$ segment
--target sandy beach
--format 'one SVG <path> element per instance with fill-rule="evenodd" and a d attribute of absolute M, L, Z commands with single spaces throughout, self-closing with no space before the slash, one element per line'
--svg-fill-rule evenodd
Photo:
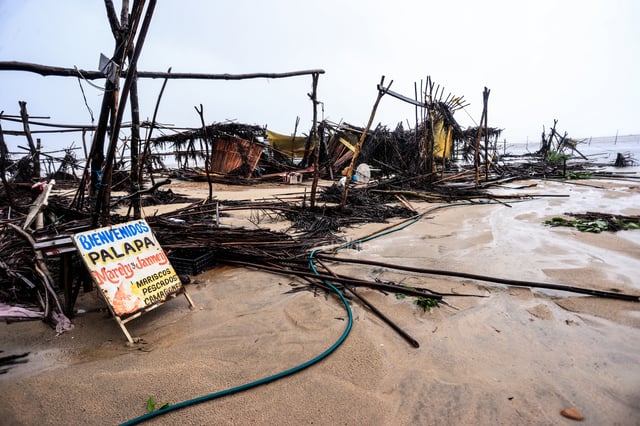
<path fill-rule="evenodd" d="M 640 304 L 556 291 L 507 286 L 472 280 L 404 272 L 387 268 L 335 263 L 334 270 L 358 277 L 393 281 L 457 295 L 446 296 L 443 304 L 426 311 L 406 298 L 367 289 L 358 291 L 421 344 L 415 349 L 362 304 L 352 300 L 353 326 L 346 340 L 328 357 L 304 370 L 272 383 L 172 412 L 150 420 L 148 424 L 217 425 L 514 425 L 569 425 L 577 422 L 561 415 L 561 411 L 573 407 L 584 417 L 583 425 L 640 425 Z M 336 295 L 309 291 L 288 292 L 307 284 L 297 278 L 229 266 L 218 266 L 193 278 L 186 287 L 197 308 L 191 311 L 182 295 L 127 325 L 138 344 L 129 345 L 96 291 L 80 294 L 73 330 L 58 336 L 48 325 L 35 321 L 0 325 L 0 348 L 4 355 L 30 352 L 27 363 L 16 365 L 0 377 L 0 425 L 116 425 L 146 413 L 147 399 L 172 404 L 241 385 L 290 369 L 319 355 L 340 338 L 347 324 L 346 310 Z M 592 211 L 628 215 L 640 215 L 640 185 L 637 181 L 589 179 L 588 186 L 552 181 L 511 182 L 493 191 L 502 194 L 527 194 L 534 198 L 515 203 L 456 206 L 434 210 L 409 227 L 339 252 L 340 256 L 408 266 L 465 272 L 509 279 L 535 281 L 640 295 L 640 230 L 590 234 L 572 228 L 543 226 L 545 220 L 570 212 Z M 215 186 L 217 199 L 252 199 L 309 190 L 309 181 L 299 185 L 275 185 L 259 188 Z M 206 184 L 174 182 L 169 186 L 175 193 L 206 197 Z M 369 224 L 342 230 L 349 241 L 374 232 L 390 224 Z M 223 218 L 223 225 L 253 227 L 245 211 Z M 428 211 L 434 204 L 411 201 L 418 212 Z M 265 221 L 261 225 L 280 229 L 284 224 Z M 145 208 L 146 214 L 154 214 L 159 208 Z"/>

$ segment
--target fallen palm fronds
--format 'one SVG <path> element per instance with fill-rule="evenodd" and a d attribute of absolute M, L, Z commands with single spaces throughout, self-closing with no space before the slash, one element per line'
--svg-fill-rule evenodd
<path fill-rule="evenodd" d="M 561 217 L 555 217 L 544 222 L 545 225 L 554 226 L 562 226 L 573 227 L 583 232 L 589 232 L 598 233 L 606 231 L 616 232 L 622 230 L 627 230 L 640 229 L 640 216 L 631 216 L 617 215 L 605 213 L 588 212 L 586 213 L 566 213 L 566 215 L 574 217 L 576 219 L 568 219 Z"/>

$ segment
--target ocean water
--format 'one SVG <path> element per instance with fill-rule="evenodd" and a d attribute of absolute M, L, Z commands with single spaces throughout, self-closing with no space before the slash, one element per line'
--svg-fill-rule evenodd
<path fill-rule="evenodd" d="M 622 168 L 614 168 L 615 170 L 629 172 L 635 172 L 640 173 L 640 135 L 620 135 L 616 136 L 585 138 L 576 138 L 577 142 L 576 149 L 586 157 L 590 162 L 600 165 L 612 167 L 616 160 L 618 153 L 620 153 L 626 157 L 635 161 L 635 166 Z M 508 143 L 498 144 L 497 150 L 501 154 L 507 154 L 520 155 L 537 151 L 540 147 L 540 142 L 530 142 L 523 143 Z M 580 157 L 578 153 L 574 153 L 574 158 L 579 159 Z M 568 149 L 566 152 L 571 153 Z"/>
<path fill-rule="evenodd" d="M 635 173 L 640 176 L 640 134 L 634 135 L 622 135 L 602 137 L 575 138 L 578 142 L 576 147 L 578 151 L 588 158 L 589 162 L 604 167 L 609 171 L 620 172 L 627 174 Z M 500 154 L 519 155 L 536 152 L 540 147 L 540 141 L 533 141 L 514 143 L 505 141 L 497 143 L 496 151 Z M 630 167 L 618 168 L 613 167 L 617 157 L 619 152 L 626 157 L 635 161 L 635 165 Z M 176 168 L 178 165 L 173 156 L 164 156 L 163 160 L 167 168 Z M 49 169 L 54 170 L 58 168 L 60 162 L 48 157 L 50 163 L 42 170 Z M 77 159 L 79 165 L 76 173 L 80 172 L 85 162 L 80 152 L 76 151 Z M 582 161 L 578 154 L 574 152 L 574 159 Z M 199 166 L 203 168 L 204 164 L 199 162 Z M 20 157 L 16 155 L 11 156 L 15 159 Z"/>

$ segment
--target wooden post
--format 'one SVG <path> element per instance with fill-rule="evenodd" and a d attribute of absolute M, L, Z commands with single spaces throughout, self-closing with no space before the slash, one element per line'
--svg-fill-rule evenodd
<path fill-rule="evenodd" d="M 129 73 L 124 83 L 118 108 L 116 117 L 112 127 L 111 138 L 107 153 L 103 177 L 103 183 L 100 188 L 96 205 L 96 210 L 102 217 L 103 225 L 109 225 L 111 181 L 114 159 L 118 141 L 120 128 L 127 98 L 128 98 L 135 74 L 136 66 L 150 23 L 157 0 L 151 0 L 147 8 L 143 23 L 135 47 L 129 66 Z M 137 19 L 129 33 L 129 40 L 132 42 L 137 24 Z M 94 219 L 94 225 L 97 218 Z"/>
<path fill-rule="evenodd" d="M 33 157 L 34 165 L 34 177 L 39 180 L 41 177 L 41 166 L 40 161 L 41 143 L 41 139 L 37 137 L 36 142 L 36 150 Z"/>
<path fill-rule="evenodd" d="M 300 116 L 297 116 L 295 121 L 294 130 L 293 134 L 291 138 L 291 155 L 292 163 L 295 157 L 295 141 L 299 124 L 300 120 Z M 313 123 L 312 125 L 312 132 L 313 130 Z"/>
<path fill-rule="evenodd" d="M 324 120 L 319 123 L 318 128 L 318 139 L 321 147 L 325 156 L 325 160 L 324 164 L 329 173 L 329 177 L 332 182 L 334 178 L 333 163 L 332 163 L 328 147 L 328 142 L 326 137 L 325 139 L 325 133 L 326 129 Z"/>
<path fill-rule="evenodd" d="M 310 207 L 314 209 L 315 205 L 316 192 L 319 176 L 319 154 L 320 150 L 317 127 L 317 89 L 319 74 L 316 73 L 312 75 L 312 93 L 309 95 L 313 105 L 313 118 L 311 136 L 311 141 L 314 147 L 314 168 L 313 179 L 310 198 Z"/>
<path fill-rule="evenodd" d="M 428 77 L 429 91 L 429 98 L 428 102 L 429 108 L 428 107 L 429 123 L 429 172 L 432 173 L 435 171 L 434 154 L 435 137 L 434 126 L 434 119 L 435 115 L 433 109 L 433 105 L 435 98 L 433 95 L 433 90 L 434 84 L 431 80 L 431 76 Z M 436 90 L 436 97 L 437 95 L 437 88 Z"/>
<path fill-rule="evenodd" d="M 155 126 L 158 111 L 160 102 L 168 80 L 168 77 L 165 77 L 155 105 L 153 117 L 150 126 L 148 130 L 147 136 L 143 150 L 142 161 L 142 165 L 140 169 L 139 176 L 139 181 L 142 182 L 143 180 L 143 174 L 144 166 L 147 166 L 149 175 L 152 185 L 155 183 L 154 181 L 152 164 L 149 157 L 151 149 L 150 148 L 150 141 L 153 130 Z M 172 68 L 170 67 L 167 72 L 167 75 L 171 73 Z"/>
<path fill-rule="evenodd" d="M 484 156 L 485 170 L 485 181 L 488 181 L 489 175 L 489 168 L 488 153 L 489 149 L 488 142 L 489 137 L 488 126 L 488 99 L 490 90 L 485 87 L 483 96 L 484 102 L 484 114 L 485 148 Z"/>
<path fill-rule="evenodd" d="M 323 74 L 326 72 L 321 69 L 315 69 L 311 70 L 304 70 L 276 73 L 256 73 L 234 74 L 225 73 L 221 74 L 195 73 L 174 73 L 150 71 L 137 71 L 138 78 L 147 78 L 154 79 L 158 78 L 181 79 L 222 80 L 239 80 L 263 78 L 272 79 L 287 78 L 308 75 L 315 73 Z M 0 61 L 0 71 L 22 71 L 35 73 L 44 76 L 79 77 L 88 80 L 101 80 L 105 78 L 103 72 L 92 70 L 80 70 L 76 68 L 68 68 L 23 62 L 15 61 Z M 120 75 L 125 78 L 128 74 L 128 71 L 122 71 Z"/>
<path fill-rule="evenodd" d="M 140 122 L 139 105 L 137 79 L 134 74 L 130 97 L 132 125 L 131 130 L 131 137 L 130 158 L 131 162 L 130 169 L 130 192 L 133 194 L 137 193 L 141 187 L 141 183 L 139 177 L 139 171 Z M 130 199 L 133 207 L 134 216 L 135 220 L 141 218 L 141 201 L 139 196 Z"/>
<path fill-rule="evenodd" d="M 202 128 L 203 137 L 205 144 L 205 173 L 206 173 L 209 190 L 208 201 L 211 201 L 213 198 L 213 187 L 210 172 L 211 164 L 211 160 L 209 150 L 209 144 L 210 138 L 208 134 L 208 130 L 205 123 L 203 111 L 203 106 L 204 105 L 200 104 L 200 109 L 194 106 L 195 110 L 196 110 L 200 117 Z M 212 151 L 213 149 L 213 143 L 212 145 Z"/>
<path fill-rule="evenodd" d="M 476 141 L 474 160 L 475 176 L 475 186 L 478 187 L 479 183 L 479 156 L 480 144 L 482 139 L 482 135 L 483 129 L 486 129 L 487 113 L 487 106 L 488 102 L 489 90 L 485 86 L 483 93 L 483 109 L 479 126 L 478 127 L 478 135 Z M 486 153 L 485 151 L 485 164 L 486 162 Z M 484 165 L 487 166 L 487 164 Z"/>
<path fill-rule="evenodd" d="M 2 128 L 1 124 L 2 120 L 0 120 L 0 178 L 4 186 L 8 201 L 11 208 L 15 210 L 17 206 L 13 197 L 13 192 L 8 183 L 6 177 L 6 165 L 8 161 L 9 156 L 9 152 L 7 146 L 5 142 Z M 5 111 L 0 111 L 0 118 L 4 112 Z"/>
<path fill-rule="evenodd" d="M 137 2 L 132 16 L 134 23 L 134 29 L 119 24 L 112 0 L 105 0 L 107 15 L 115 40 L 115 46 L 112 59 L 116 64 L 116 70 L 113 79 L 107 78 L 98 124 L 90 150 L 90 182 L 89 197 L 90 201 L 95 202 L 92 224 L 93 228 L 98 225 L 101 202 L 100 198 L 104 193 L 104 185 L 106 185 L 102 169 L 105 161 L 104 148 L 106 134 L 109 121 L 111 121 L 111 131 L 113 136 L 115 128 L 114 124 L 118 99 L 119 85 L 120 76 L 125 58 L 129 51 L 136 28 L 144 6 L 144 1 Z M 123 1 L 121 16 L 128 15 L 128 1 Z"/>
<path fill-rule="evenodd" d="M 416 102 L 415 107 L 415 141 L 416 147 L 418 144 L 418 126 L 419 128 L 418 122 L 419 124 L 418 115 L 418 101 L 419 103 L 417 88 L 417 82 L 414 82 L 414 97 Z"/>
<path fill-rule="evenodd" d="M 382 76 L 380 83 L 378 86 L 378 94 L 370 115 L 369 120 L 356 146 L 349 166 L 346 175 L 346 180 L 341 203 L 340 208 L 344 207 L 346 203 L 348 194 L 348 188 L 353 175 L 353 171 L 357 158 L 366 138 L 366 137 L 375 117 L 376 112 L 380 101 L 392 85 L 393 79 L 385 89 L 384 84 L 385 76 Z"/>
<path fill-rule="evenodd" d="M 60 278 L 62 282 L 64 291 L 64 314 L 70 318 L 73 316 L 73 309 L 75 302 L 74 292 L 73 290 L 71 274 L 71 253 L 62 253 L 60 259 Z"/>
<path fill-rule="evenodd" d="M 29 116 L 27 112 L 26 105 L 26 101 L 19 101 L 19 104 L 23 127 L 30 151 L 31 155 L 35 155 L 36 148 L 30 131 L 29 124 Z"/>
<path fill-rule="evenodd" d="M 20 110 L 25 136 L 27 139 L 31 157 L 32 157 L 34 164 L 34 173 L 35 177 L 40 178 L 40 167 L 39 160 L 38 149 L 34 143 L 32 135 L 30 131 L 29 122 L 29 116 L 26 107 L 27 102 L 23 101 L 19 101 Z"/>

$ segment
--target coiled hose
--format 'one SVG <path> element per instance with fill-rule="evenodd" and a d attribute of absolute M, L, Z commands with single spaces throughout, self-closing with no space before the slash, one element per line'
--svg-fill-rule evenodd
<path fill-rule="evenodd" d="M 138 417 L 122 423 L 123 426 L 130 425 L 135 425 L 155 417 L 177 410 L 201 403 L 213 400 L 225 396 L 244 391 L 261 385 L 269 383 L 296 373 L 315 364 L 328 356 L 340 346 L 345 341 L 351 330 L 353 323 L 353 315 L 350 306 L 341 291 L 328 281 L 323 280 L 340 299 L 344 306 L 347 313 L 348 319 L 345 329 L 342 334 L 336 342 L 323 352 L 312 359 L 285 371 L 252 382 L 228 389 L 212 393 L 171 405 L 159 410 L 150 412 Z M 309 259 L 310 266 L 315 273 L 318 273 L 313 262 L 314 256 L 321 249 L 316 249 L 311 252 Z"/>

